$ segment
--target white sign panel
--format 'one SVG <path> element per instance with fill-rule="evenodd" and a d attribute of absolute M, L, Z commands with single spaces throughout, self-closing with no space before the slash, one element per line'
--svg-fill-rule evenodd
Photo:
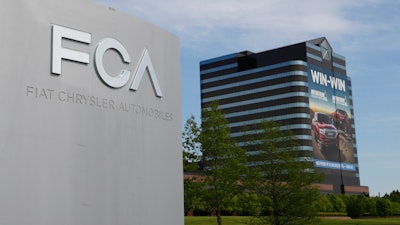
<path fill-rule="evenodd" d="M 0 224 L 15 225 L 55 225 L 59 224 L 92 225 L 130 224 L 135 225 L 183 225 L 183 186 L 181 152 L 181 118 L 179 52 L 179 40 L 166 31 L 130 16 L 85 0 L 56 1 L 52 0 L 14 0 L 3 2 L 0 8 L 1 47 L 0 56 L 0 150 Z"/>

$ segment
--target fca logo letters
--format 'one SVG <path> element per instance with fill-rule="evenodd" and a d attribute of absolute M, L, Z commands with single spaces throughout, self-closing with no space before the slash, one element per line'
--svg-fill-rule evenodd
<path fill-rule="evenodd" d="M 89 63 L 89 53 L 62 47 L 62 40 L 65 39 L 82 43 L 89 44 L 91 43 L 91 34 L 84 32 L 56 25 L 52 25 L 52 61 L 51 72 L 56 75 L 61 75 L 61 69 L 62 59 L 64 59 L 87 64 Z M 112 38 L 103 38 L 98 44 L 95 50 L 94 61 L 94 65 L 98 75 L 104 83 L 113 88 L 120 88 L 127 84 L 131 76 L 131 71 L 122 69 L 119 75 L 115 76 L 109 75 L 104 68 L 103 59 L 105 52 L 110 49 L 117 51 L 120 55 L 123 62 L 127 64 L 131 63 L 130 57 L 124 46 L 118 41 Z M 132 83 L 130 89 L 136 91 L 146 70 L 148 71 L 153 86 L 157 97 L 162 97 L 162 93 L 147 49 L 145 47 L 134 73 L 134 78 Z"/>

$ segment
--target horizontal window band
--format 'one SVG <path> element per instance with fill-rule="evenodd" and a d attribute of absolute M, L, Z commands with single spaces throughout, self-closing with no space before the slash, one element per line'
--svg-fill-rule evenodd
<path fill-rule="evenodd" d="M 271 76 L 278 74 L 282 74 L 284 73 L 296 71 L 307 72 L 307 67 L 303 65 L 288 65 L 290 66 L 281 67 L 269 70 L 261 71 L 249 74 L 245 76 L 228 77 L 228 78 L 211 82 L 203 83 L 201 83 L 201 89 L 205 89 L 220 86 L 227 84 L 231 84 L 259 78 Z M 210 74 L 202 75 L 200 78 L 201 81 L 205 79 L 218 77 L 219 76 L 225 76 L 231 74 L 233 74 L 237 72 L 237 68 L 231 68 L 233 69 L 228 69 L 211 73 Z M 306 78 L 308 77 L 304 76 L 302 76 Z M 296 77 L 295 74 L 294 77 Z"/>
<path fill-rule="evenodd" d="M 333 62 L 333 66 L 343 70 L 346 70 L 346 67 L 337 63 Z"/>
<path fill-rule="evenodd" d="M 308 104 L 309 103 L 309 99 L 308 97 L 300 96 L 294 96 L 296 97 L 292 97 L 277 99 L 272 100 L 263 102 L 250 104 L 239 106 L 222 109 L 225 114 L 229 114 L 231 113 L 247 111 L 251 110 L 262 109 L 266 107 L 273 107 L 280 106 L 288 104 L 300 103 L 304 103 Z M 309 112 L 309 108 L 307 107 L 300 106 L 296 106 L 294 107 L 289 109 L 285 108 L 285 111 L 290 111 L 293 109 L 303 108 L 307 109 L 307 112 Z M 287 112 L 281 112 L 281 114 L 287 114 Z M 273 111 L 275 110 L 270 110 Z M 268 112 L 270 111 L 265 111 Z M 300 111 L 303 112 L 305 111 Z"/>
<path fill-rule="evenodd" d="M 322 62 L 322 58 L 320 57 L 307 52 L 306 56 L 307 54 L 307 58 L 308 57 L 318 61 Z"/>
<path fill-rule="evenodd" d="M 264 117 L 256 119 L 251 119 L 253 120 L 247 119 L 243 121 L 233 122 L 229 122 L 229 126 L 233 127 L 237 126 L 250 125 L 250 124 L 243 123 L 248 121 L 249 123 L 256 122 L 254 123 L 260 122 L 263 120 L 272 120 L 278 122 L 286 120 L 301 119 L 299 120 L 307 119 L 299 122 L 305 124 L 310 122 L 310 114 L 308 113 L 291 113 L 293 114 L 280 115 L 278 116 Z M 230 118 L 229 121 L 230 121 L 234 118 Z"/>
<path fill-rule="evenodd" d="M 220 109 L 224 109 L 233 107 L 242 106 L 250 104 L 266 102 L 268 101 L 286 98 L 291 97 L 308 97 L 309 95 L 308 93 L 302 92 L 292 92 L 288 93 L 270 96 L 259 98 L 244 101 L 240 101 L 226 104 L 220 104 L 219 107 Z"/>
<path fill-rule="evenodd" d="M 338 59 L 342 61 L 345 61 L 345 57 L 341 55 L 334 52 L 332 54 L 333 57 Z"/>
<path fill-rule="evenodd" d="M 257 90 L 258 88 L 262 88 L 277 85 L 283 84 L 291 82 L 304 82 L 308 83 L 308 78 L 305 76 L 299 76 L 295 75 L 293 76 L 289 76 L 260 82 L 233 87 L 217 90 L 210 92 L 205 93 L 201 93 L 201 97 L 203 98 L 207 98 L 211 97 L 224 95 L 227 94 L 234 93 L 251 90 Z M 203 85 L 200 89 L 204 89 Z M 307 89 L 306 93 L 307 91 L 308 93 L 308 87 Z"/>
<path fill-rule="evenodd" d="M 202 84 L 212 82 L 229 78 L 237 77 L 242 76 L 246 76 L 246 75 L 258 72 L 265 71 L 277 68 L 293 65 L 300 65 L 307 66 L 307 63 L 301 60 L 294 60 L 286 62 L 277 64 L 261 67 L 243 71 L 238 72 L 221 76 L 206 79 L 202 79 L 201 82 Z"/>
<path fill-rule="evenodd" d="M 280 129 L 282 131 L 296 129 L 311 129 L 311 125 L 307 124 L 293 124 L 291 125 L 285 126 L 281 126 Z M 249 135 L 258 134 L 263 132 L 263 129 L 259 129 L 255 130 L 251 130 L 238 132 L 233 132 L 231 133 L 231 137 L 239 137 L 245 135 Z M 254 123 L 250 124 L 246 124 L 249 125 L 253 125 Z M 228 126 L 231 127 L 233 126 Z M 230 125 L 229 123 L 228 125 Z"/>
<path fill-rule="evenodd" d="M 308 47 L 317 51 L 321 51 L 321 48 L 319 46 L 312 44 L 308 42 L 306 42 L 306 47 Z"/>
<path fill-rule="evenodd" d="M 230 83 L 218 86 L 207 88 L 202 89 L 200 93 L 206 93 L 214 91 L 226 89 L 245 85 L 263 82 L 264 81 L 268 81 L 276 79 L 280 79 L 285 77 L 300 76 L 308 77 L 308 76 L 307 72 L 301 71 L 292 71 L 290 72 L 280 73 L 278 74 L 267 76 L 257 78 L 243 81 L 240 82 Z"/>
<path fill-rule="evenodd" d="M 203 103 L 211 102 L 215 100 L 219 100 L 229 98 L 241 96 L 255 93 L 259 92 L 263 92 L 281 88 L 295 86 L 303 86 L 308 87 L 308 83 L 307 82 L 295 81 L 296 82 L 291 82 L 274 85 L 265 87 L 258 88 L 250 90 L 242 91 L 239 92 L 222 95 L 206 98 L 204 98 L 200 101 Z"/>
<path fill-rule="evenodd" d="M 272 90 L 268 91 L 252 93 L 252 94 L 245 95 L 238 97 L 240 98 L 236 97 L 222 99 L 218 99 L 218 104 L 223 105 L 233 103 L 240 101 L 244 101 L 267 97 L 272 96 L 280 95 L 281 94 L 285 94 L 293 92 L 299 92 L 308 93 L 308 87 L 300 86 L 288 86 L 290 87 L 285 87 Z M 201 107 L 206 107 L 207 103 L 203 103 L 202 102 Z M 206 98 L 206 96 L 202 94 L 202 98 Z"/>
<path fill-rule="evenodd" d="M 307 103 L 288 103 L 290 104 L 276 105 L 278 106 L 267 107 L 250 110 L 243 111 L 241 112 L 229 113 L 225 114 L 225 116 L 226 118 L 235 117 L 243 115 L 254 114 L 263 112 L 267 112 L 277 110 L 286 109 L 296 107 L 300 107 L 309 108 L 309 104 Z"/>
<path fill-rule="evenodd" d="M 212 68 L 204 70 L 202 70 L 200 71 L 200 75 L 202 75 L 210 73 L 219 71 L 228 69 L 237 67 L 239 65 L 236 63 L 232 63 L 234 64 L 229 64 L 225 65 Z"/>

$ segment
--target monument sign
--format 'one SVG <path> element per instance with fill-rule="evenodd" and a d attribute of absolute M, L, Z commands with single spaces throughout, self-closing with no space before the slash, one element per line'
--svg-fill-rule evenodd
<path fill-rule="evenodd" d="M 181 149 L 181 109 L 180 86 L 179 42 L 175 36 L 161 29 L 136 18 L 86 0 L 6 0 L 0 8 L 0 72 L 1 76 L 0 93 L 0 224 L 15 225 L 127 225 L 183 225 L 183 197 Z"/>

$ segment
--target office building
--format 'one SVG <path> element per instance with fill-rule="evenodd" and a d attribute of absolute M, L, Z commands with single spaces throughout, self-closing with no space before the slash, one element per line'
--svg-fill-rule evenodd
<path fill-rule="evenodd" d="M 319 185 L 321 192 L 330 193 L 368 193 L 368 187 L 360 185 L 354 118 L 354 113 L 351 80 L 347 75 L 345 57 L 335 53 L 326 38 L 322 37 L 292 45 L 257 53 L 245 51 L 205 60 L 200 63 L 201 89 L 201 99 L 202 107 L 213 100 L 217 100 L 226 115 L 231 131 L 231 137 L 235 139 L 243 135 L 243 130 L 250 125 L 266 120 L 273 120 L 281 124 L 283 129 L 291 129 L 299 141 L 299 147 L 306 157 L 311 157 L 314 161 L 316 170 L 325 174 L 325 179 Z M 248 155 L 257 154 L 249 150 Z"/>

